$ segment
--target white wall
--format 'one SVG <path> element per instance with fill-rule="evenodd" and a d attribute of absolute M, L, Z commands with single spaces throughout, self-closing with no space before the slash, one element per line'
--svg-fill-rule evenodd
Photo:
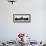
<path fill-rule="evenodd" d="M 11 3 L 7 2 L 7 0 L 0 0 L 0 40 L 8 40 L 15 39 L 17 37 L 17 33 L 20 32 L 26 32 L 30 34 L 31 34 L 32 39 L 38 40 L 38 41 L 42 40 L 46 40 L 46 14 L 45 10 L 46 12 L 45 5 L 46 7 L 45 2 L 45 0 L 17 0 L 15 4 L 14 2 L 13 6 Z M 17 13 L 15 14 L 19 13 L 17 14 L 23 13 L 24 14 L 26 13 L 29 14 L 27 13 L 31 14 L 31 23 L 13 23 L 13 13 Z"/>

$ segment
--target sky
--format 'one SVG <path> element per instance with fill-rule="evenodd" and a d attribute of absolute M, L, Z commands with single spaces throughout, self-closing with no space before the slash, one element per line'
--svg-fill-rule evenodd
<path fill-rule="evenodd" d="M 15 40 L 16 38 L 19 33 L 20 32 L 24 32 L 31 35 L 31 37 L 30 35 L 31 39 L 39 41 L 43 40 L 44 42 L 46 39 L 46 0 L 16 0 L 16 1 L 13 5 L 9 2 L 7 1 L 9 0 L 0 0 L 0 41 L 5 40 L 5 41 L 8 40 Z M 29 23 L 14 23 L 13 20 L 13 14 L 31 14 L 31 22 Z"/>

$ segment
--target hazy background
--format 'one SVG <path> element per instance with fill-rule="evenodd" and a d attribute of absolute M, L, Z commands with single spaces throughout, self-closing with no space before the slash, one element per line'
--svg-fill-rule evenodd
<path fill-rule="evenodd" d="M 46 40 L 46 0 L 16 0 L 16 1 L 13 5 L 9 2 L 7 1 L 9 0 L 0 0 L 0 41 L 3 40 L 15 40 L 15 38 L 16 38 L 18 33 L 21 32 L 25 32 L 31 35 L 30 37 L 34 40 L 39 40 L 37 41 L 44 40 L 42 41 Z M 13 23 L 13 14 L 18 14 L 16 13 L 21 14 L 27 14 L 25 13 L 30 14 L 31 14 L 31 23 Z"/>

